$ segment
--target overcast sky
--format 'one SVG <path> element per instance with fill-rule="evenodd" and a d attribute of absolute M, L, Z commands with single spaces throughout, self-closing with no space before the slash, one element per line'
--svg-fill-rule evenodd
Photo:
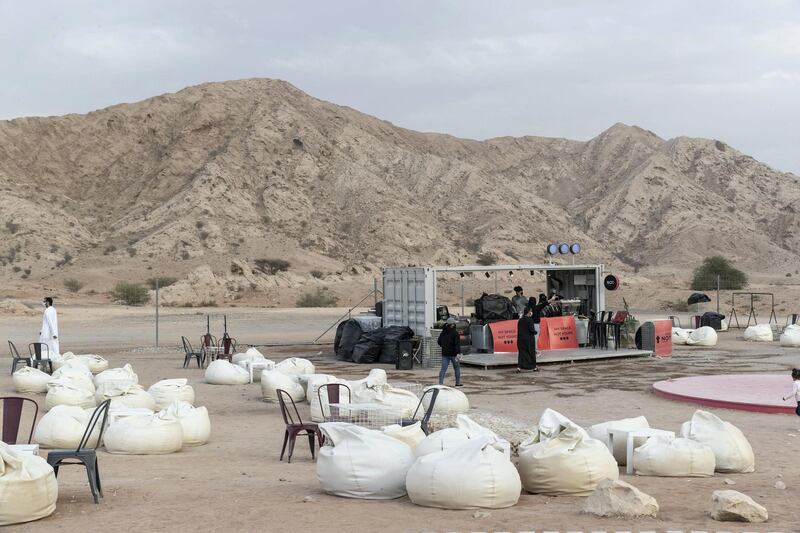
<path fill-rule="evenodd" d="M 253 77 L 283 78 L 316 97 L 352 107 L 409 128 L 481 139 L 506 135 L 536 135 L 588 139 L 617 122 L 640 125 L 665 138 L 683 135 L 720 139 L 778 169 L 800 174 L 800 2 L 796 0 L 722 1 L 603 1 L 331 0 L 292 2 L 229 0 L 94 0 L 48 1 L 0 0 L 0 118 L 85 112 L 121 102 L 134 101 L 202 82 Z"/>

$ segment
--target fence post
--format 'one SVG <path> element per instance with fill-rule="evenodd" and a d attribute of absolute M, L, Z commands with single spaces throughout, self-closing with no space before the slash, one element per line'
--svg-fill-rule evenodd
<path fill-rule="evenodd" d="M 718 272 L 716 275 L 716 311 L 718 315 L 720 312 L 720 275 Z"/>
<path fill-rule="evenodd" d="M 156 309 L 156 322 L 155 341 L 155 345 L 157 349 L 159 346 L 159 280 L 157 276 L 155 289 L 156 295 L 155 301 Z"/>

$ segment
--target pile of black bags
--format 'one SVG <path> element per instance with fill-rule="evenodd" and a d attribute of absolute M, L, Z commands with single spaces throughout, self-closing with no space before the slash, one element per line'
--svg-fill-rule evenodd
<path fill-rule="evenodd" d="M 376 363 L 393 364 L 397 362 L 401 348 L 401 342 L 411 339 L 414 335 L 413 330 L 406 326 L 393 326 L 378 328 L 365 332 L 357 321 L 351 319 L 340 323 L 337 329 L 334 345 L 335 352 L 337 359 L 344 361 L 352 361 L 358 363 Z"/>

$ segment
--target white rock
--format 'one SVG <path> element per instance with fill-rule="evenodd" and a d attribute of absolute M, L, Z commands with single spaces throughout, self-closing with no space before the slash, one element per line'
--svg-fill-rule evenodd
<path fill-rule="evenodd" d="M 598 484 L 594 492 L 587 498 L 583 512 L 603 517 L 633 517 L 648 516 L 655 517 L 659 509 L 657 501 L 652 497 L 642 492 L 635 487 L 621 480 L 602 479 Z"/>
<path fill-rule="evenodd" d="M 727 485 L 735 485 L 736 483 L 735 481 L 728 478 L 726 478 L 722 481 Z"/>
<path fill-rule="evenodd" d="M 737 491 L 731 490 L 719 490 L 712 493 L 712 503 L 710 513 L 711 518 L 718 521 L 757 522 L 765 522 L 768 518 L 767 509 L 757 503 L 750 497 Z"/>
<path fill-rule="evenodd" d="M 786 489 L 786 485 L 783 481 L 779 480 L 778 480 L 774 483 L 774 487 L 777 489 L 781 490 L 785 490 Z"/>

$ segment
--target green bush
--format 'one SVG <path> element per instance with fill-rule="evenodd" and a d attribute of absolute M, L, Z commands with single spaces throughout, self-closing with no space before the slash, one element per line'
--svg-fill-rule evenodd
<path fill-rule="evenodd" d="M 494 253 L 488 252 L 484 252 L 479 254 L 477 260 L 478 265 L 486 266 L 493 265 L 497 262 L 497 257 Z"/>
<path fill-rule="evenodd" d="M 85 285 L 85 283 L 79 281 L 73 278 L 69 278 L 64 281 L 64 286 L 69 292 L 75 293 L 79 292 Z"/>
<path fill-rule="evenodd" d="M 173 284 L 179 280 L 173 277 L 155 277 L 153 278 L 148 278 L 145 283 L 152 290 L 156 290 L 156 284 L 158 281 L 158 287 L 161 289 L 169 286 Z"/>
<path fill-rule="evenodd" d="M 121 303 L 125 305 L 135 306 L 144 305 L 150 301 L 150 295 L 148 290 L 144 285 L 133 283 L 119 282 L 114 288 L 111 293 L 112 301 Z"/>
<path fill-rule="evenodd" d="M 320 279 L 324 277 L 325 273 L 319 270 L 311 270 L 310 273 L 311 276 L 316 279 Z"/>
<path fill-rule="evenodd" d="M 335 296 L 327 292 L 327 289 L 323 288 L 318 288 L 314 291 L 305 293 L 302 297 L 297 300 L 296 305 L 298 307 L 335 307 L 338 303 L 338 298 Z"/>
<path fill-rule="evenodd" d="M 291 264 L 287 261 L 282 259 L 257 259 L 255 261 L 256 269 L 266 274 L 273 275 L 281 271 L 287 271 Z"/>
<path fill-rule="evenodd" d="M 716 282 L 718 274 L 720 281 L 720 289 L 725 290 L 739 290 L 743 288 L 747 285 L 747 275 L 735 268 L 727 258 L 720 256 L 712 256 L 704 259 L 702 264 L 694 270 L 691 283 L 691 289 L 699 291 L 714 290 L 717 288 Z"/>

